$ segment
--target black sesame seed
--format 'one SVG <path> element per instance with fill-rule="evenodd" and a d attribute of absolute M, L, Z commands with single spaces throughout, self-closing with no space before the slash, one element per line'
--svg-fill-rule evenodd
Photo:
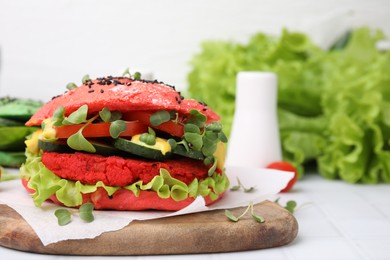
<path fill-rule="evenodd" d="M 104 93 L 104 90 L 102 89 L 100 89 L 100 93 Z"/>
<path fill-rule="evenodd" d="M 92 93 L 96 90 L 90 89 L 92 90 L 88 90 L 88 93 Z"/>

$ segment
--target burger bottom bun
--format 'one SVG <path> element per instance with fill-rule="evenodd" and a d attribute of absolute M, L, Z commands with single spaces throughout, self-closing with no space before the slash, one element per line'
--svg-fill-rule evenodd
<path fill-rule="evenodd" d="M 190 198 L 180 201 L 176 201 L 171 198 L 166 199 L 158 197 L 157 193 L 153 191 L 141 191 L 138 197 L 131 191 L 124 189 L 120 189 L 111 196 L 108 195 L 104 188 L 99 187 L 95 192 L 83 194 L 83 204 L 90 202 L 94 205 L 94 209 L 99 210 L 119 210 L 123 211 L 128 210 L 128 211 L 132 210 L 136 211 L 153 209 L 154 210 L 177 211 L 191 204 L 194 200 L 194 198 Z M 220 194 L 216 200 L 211 200 L 208 196 L 204 197 L 206 205 L 209 205 L 219 200 L 224 194 Z M 26 190 L 32 193 L 36 192 L 27 186 L 28 180 L 22 178 L 22 183 Z M 54 194 L 49 200 L 59 205 L 64 206 L 60 201 L 59 202 Z"/>

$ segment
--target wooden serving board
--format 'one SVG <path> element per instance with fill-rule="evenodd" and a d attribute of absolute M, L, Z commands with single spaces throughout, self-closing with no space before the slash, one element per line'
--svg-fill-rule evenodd
<path fill-rule="evenodd" d="M 80 255 L 147 255 L 172 254 L 210 253 L 252 250 L 282 246 L 292 241 L 297 236 L 298 224 L 294 216 L 286 210 L 273 202 L 266 201 L 254 206 L 257 214 L 265 218 L 265 223 L 256 223 L 249 213 L 238 222 L 230 222 L 224 214 L 224 210 L 211 211 L 160 219 L 141 221 L 134 221 L 121 230 L 104 233 L 94 239 L 72 240 L 66 240 L 44 246 L 38 237 L 29 225 L 16 211 L 5 205 L 0 205 L 0 245 L 22 251 L 49 254 Z M 242 214 L 244 207 L 230 210 L 237 215 Z"/>

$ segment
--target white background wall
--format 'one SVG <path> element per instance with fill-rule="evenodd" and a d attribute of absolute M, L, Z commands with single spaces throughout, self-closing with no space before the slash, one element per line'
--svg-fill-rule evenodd
<path fill-rule="evenodd" d="M 308 33 L 316 43 L 326 47 L 340 34 L 350 27 L 366 25 L 375 28 L 380 28 L 390 37 L 390 0 L 327 0 L 323 1 L 305 0 L 137 0 L 0 0 L 0 95 L 38 98 L 45 101 L 65 90 L 65 85 L 69 82 L 80 82 L 83 75 L 89 74 L 93 77 L 116 75 L 126 67 L 152 71 L 158 79 L 174 85 L 183 91 L 187 86 L 186 76 L 190 68 L 188 63 L 193 55 L 199 51 L 201 41 L 218 39 L 245 42 L 256 32 L 263 32 L 278 35 L 283 27 L 296 31 Z"/>

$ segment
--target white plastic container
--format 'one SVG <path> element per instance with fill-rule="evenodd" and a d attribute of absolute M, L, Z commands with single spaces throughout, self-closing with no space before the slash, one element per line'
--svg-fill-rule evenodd
<path fill-rule="evenodd" d="M 262 168 L 275 161 L 278 161 L 282 159 L 280 139 L 277 114 L 277 78 L 274 73 L 264 72 L 241 72 L 237 74 L 236 85 L 236 98 L 235 113 L 231 132 L 229 140 L 226 166 L 244 166 L 249 167 Z"/>

